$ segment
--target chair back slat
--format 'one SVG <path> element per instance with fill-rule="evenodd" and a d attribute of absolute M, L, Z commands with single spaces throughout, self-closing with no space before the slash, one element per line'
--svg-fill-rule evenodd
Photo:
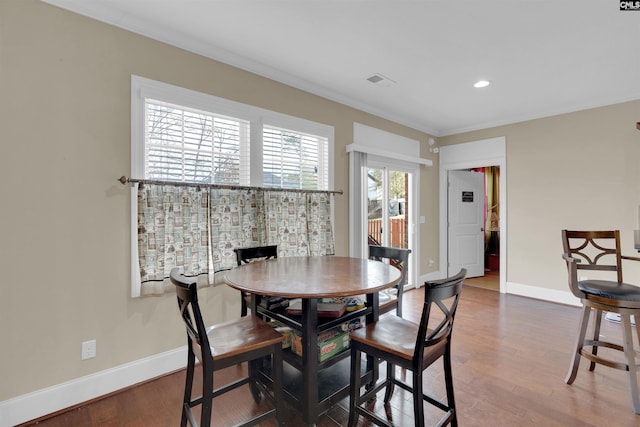
<path fill-rule="evenodd" d="M 236 254 L 237 261 L 237 265 L 240 266 L 243 264 L 247 264 L 253 260 L 260 259 L 273 259 L 277 258 L 277 245 L 270 245 L 266 246 L 255 247 L 245 248 L 240 248 L 233 250 Z"/>
<path fill-rule="evenodd" d="M 404 248 L 385 247 L 376 245 L 369 245 L 369 259 L 380 261 L 388 260 L 389 264 L 400 270 L 401 273 L 401 277 L 398 283 L 394 287 L 397 291 L 397 300 L 388 307 L 384 307 L 382 312 L 386 312 L 393 309 L 395 305 L 397 315 L 402 317 L 402 307 L 403 291 L 408 279 L 408 270 L 409 257 L 412 249 Z"/>
<path fill-rule="evenodd" d="M 208 338 L 198 301 L 197 290 L 197 280 L 194 278 L 187 278 L 180 273 L 178 268 L 171 269 L 170 278 L 175 287 L 180 315 L 184 322 L 189 339 L 188 344 L 201 362 L 206 363 L 212 359 Z"/>
<path fill-rule="evenodd" d="M 369 258 L 376 261 L 389 260 L 389 264 L 397 268 L 401 271 L 401 279 L 395 287 L 397 287 L 406 285 L 407 281 L 408 262 L 411 249 L 404 248 L 382 247 L 384 246 L 369 245 Z"/>
<path fill-rule="evenodd" d="M 450 338 L 461 292 L 464 279 L 467 272 L 463 267 L 458 274 L 441 280 L 425 282 L 425 292 L 424 303 L 415 348 L 414 359 L 421 361 L 423 352 L 425 347 L 430 347 Z M 438 325 L 433 326 L 429 325 L 432 318 L 439 319 Z M 434 306 L 439 310 L 439 313 L 432 313 Z"/>
<path fill-rule="evenodd" d="M 620 284 L 623 280 L 622 275 L 622 263 L 620 247 L 620 234 L 619 230 L 604 231 L 584 231 L 562 230 L 563 251 L 566 256 L 575 260 L 574 267 L 577 270 L 604 271 L 611 271 L 617 273 L 617 280 Z M 570 274 L 572 267 L 568 264 Z"/>
<path fill-rule="evenodd" d="M 238 267 L 251 262 L 259 260 L 274 259 L 278 257 L 277 245 L 267 245 L 269 246 L 264 246 L 234 249 L 236 256 Z M 248 305 L 249 293 L 240 290 L 241 306 L 241 316 L 246 316 L 248 312 Z"/>

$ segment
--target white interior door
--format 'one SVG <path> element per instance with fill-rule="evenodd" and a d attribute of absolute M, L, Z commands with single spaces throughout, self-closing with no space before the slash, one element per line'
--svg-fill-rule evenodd
<path fill-rule="evenodd" d="M 448 177 L 449 181 L 448 190 L 448 275 L 456 274 L 461 268 L 467 268 L 467 277 L 473 277 L 484 276 L 484 177 L 482 173 L 465 171 L 449 171 Z"/>

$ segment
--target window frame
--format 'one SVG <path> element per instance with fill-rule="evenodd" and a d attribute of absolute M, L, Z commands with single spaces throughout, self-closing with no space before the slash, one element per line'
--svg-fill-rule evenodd
<path fill-rule="evenodd" d="M 316 135 L 327 139 L 327 162 L 324 166 L 327 174 L 327 187 L 318 190 L 332 190 L 334 186 L 334 126 L 327 125 L 227 99 L 131 74 L 131 105 L 130 178 L 135 179 L 144 179 L 145 145 L 145 106 L 147 98 L 172 104 L 245 120 L 250 121 L 249 186 L 263 187 L 263 126 L 267 125 L 305 134 Z M 140 297 L 140 275 L 137 254 L 137 184 L 131 186 L 131 261 L 132 297 Z"/>
<path fill-rule="evenodd" d="M 333 126 L 323 124 L 250 105 L 138 76 L 132 74 L 131 84 L 131 177 L 135 179 L 144 179 L 144 168 L 145 154 L 144 149 L 145 99 L 149 98 L 181 106 L 210 112 L 249 121 L 250 125 L 250 173 L 249 186 L 262 186 L 263 182 L 262 169 L 263 161 L 262 157 L 263 153 L 262 147 L 263 125 L 273 126 L 301 133 L 315 135 L 327 138 L 328 164 L 324 165 L 327 170 L 327 187 L 319 190 L 328 190 L 333 189 L 334 179 L 334 130 Z"/>

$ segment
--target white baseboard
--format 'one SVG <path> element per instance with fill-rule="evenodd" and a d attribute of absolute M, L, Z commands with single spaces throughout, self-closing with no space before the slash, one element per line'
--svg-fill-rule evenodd
<path fill-rule="evenodd" d="M 130 386 L 177 370 L 186 366 L 187 347 L 179 348 L 138 360 L 50 387 L 0 402 L 0 427 L 11 427 L 82 403 Z"/>
<path fill-rule="evenodd" d="M 556 290 L 544 288 L 512 282 L 506 282 L 506 286 L 505 293 L 537 299 L 555 303 L 564 304 L 574 306 L 581 306 L 580 300 L 569 291 Z M 421 275 L 419 279 L 419 285 L 422 286 L 425 281 L 445 278 L 438 270 L 427 274 Z"/>
<path fill-rule="evenodd" d="M 570 292 L 537 287 L 535 286 L 520 284 L 512 282 L 506 282 L 506 293 L 509 294 L 527 297 L 556 303 L 577 306 L 581 306 L 580 300 Z"/>

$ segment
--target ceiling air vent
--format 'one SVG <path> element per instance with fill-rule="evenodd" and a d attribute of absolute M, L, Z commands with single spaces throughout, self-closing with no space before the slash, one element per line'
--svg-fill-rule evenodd
<path fill-rule="evenodd" d="M 391 85 L 396 83 L 396 82 L 389 78 L 381 74 L 377 73 L 376 73 L 367 78 L 366 80 L 377 85 L 386 87 L 391 86 Z"/>

